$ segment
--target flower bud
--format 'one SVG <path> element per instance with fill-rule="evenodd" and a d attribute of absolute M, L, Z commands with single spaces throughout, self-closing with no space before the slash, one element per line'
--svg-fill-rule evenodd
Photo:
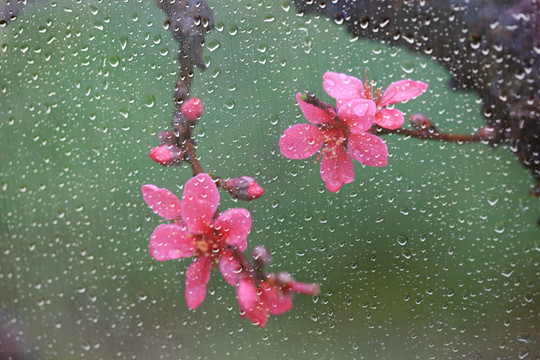
<path fill-rule="evenodd" d="M 499 135 L 498 130 L 495 126 L 491 125 L 486 125 L 480 129 L 477 133 L 481 141 L 490 142 L 496 141 L 497 140 Z"/>
<path fill-rule="evenodd" d="M 168 144 L 168 145 L 163 144 L 159 146 L 152 149 L 151 150 L 149 157 L 156 162 L 164 166 L 174 165 L 178 165 L 182 162 L 183 158 L 183 150 L 177 146 Z"/>
<path fill-rule="evenodd" d="M 186 100 L 182 106 L 181 111 L 183 115 L 185 115 L 187 119 L 191 121 L 195 121 L 200 118 L 203 112 L 203 108 L 201 100 L 198 98 L 191 98 L 187 100 Z"/>
<path fill-rule="evenodd" d="M 433 126 L 429 119 L 423 114 L 419 113 L 411 115 L 410 114 L 409 118 L 411 125 L 418 130 L 428 130 L 433 129 Z"/>
<path fill-rule="evenodd" d="M 260 197 L 264 194 L 264 189 L 258 185 L 254 178 L 249 176 L 242 176 L 240 177 L 226 180 L 224 188 L 234 197 L 240 200 L 245 201 L 250 201 L 256 199 Z"/>
<path fill-rule="evenodd" d="M 272 260 L 272 256 L 269 251 L 266 247 L 262 245 L 258 245 L 253 249 L 252 253 L 253 263 L 256 269 L 262 270 L 269 266 L 271 264 Z"/>

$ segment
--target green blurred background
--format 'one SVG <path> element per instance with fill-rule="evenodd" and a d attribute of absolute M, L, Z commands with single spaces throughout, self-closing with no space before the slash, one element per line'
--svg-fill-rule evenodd
<path fill-rule="evenodd" d="M 184 298 L 184 273 L 191 259 L 161 263 L 152 259 L 147 250 L 150 233 L 160 220 L 144 203 L 139 187 L 149 182 L 179 194 L 192 173 L 188 167 L 164 168 L 148 159 L 149 148 L 157 144 L 156 133 L 169 125 L 172 112 L 172 88 L 177 77 L 176 44 L 163 24 L 165 15 L 150 1 L 60 1 L 30 3 L 15 22 L 0 30 L 0 257 L 0 318 L 8 322 L 34 359 L 215 359 L 222 358 L 259 359 L 481 359 L 538 358 L 538 285 L 540 200 L 527 197 L 534 180 L 507 148 L 493 149 L 483 144 L 461 145 L 412 139 L 396 135 L 385 136 L 391 154 L 388 168 L 371 168 L 355 164 L 356 180 L 334 195 L 326 190 L 313 159 L 292 162 L 279 154 L 278 138 L 287 127 L 304 120 L 294 98 L 297 92 L 311 91 L 330 102 L 322 88 L 322 74 L 329 69 L 363 78 L 364 71 L 382 87 L 407 77 L 429 83 L 428 93 L 399 107 L 406 114 L 424 112 L 442 132 L 473 133 L 484 124 L 476 94 L 450 91 L 448 72 L 427 58 L 350 36 L 345 29 L 324 18 L 298 16 L 289 1 L 212 1 L 217 28 L 208 35 L 205 56 L 208 68 L 203 74 L 196 71 L 191 94 L 201 98 L 206 110 L 195 132 L 203 168 L 222 176 L 253 175 L 265 189 L 264 197 L 251 203 L 238 203 L 222 192 L 222 209 L 240 206 L 252 211 L 253 226 L 248 249 L 264 243 L 275 255 L 271 271 L 287 270 L 300 281 L 319 282 L 323 293 L 317 298 L 296 296 L 293 311 L 271 319 L 263 330 L 240 318 L 234 292 L 214 271 L 206 301 L 196 310 L 188 310 Z"/>

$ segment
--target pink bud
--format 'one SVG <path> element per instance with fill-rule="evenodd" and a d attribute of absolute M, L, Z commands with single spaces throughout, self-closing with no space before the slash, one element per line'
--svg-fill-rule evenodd
<path fill-rule="evenodd" d="M 478 131 L 478 135 L 481 141 L 490 142 L 496 141 L 498 138 L 499 134 L 498 130 L 495 126 L 491 125 L 486 125 Z"/>
<path fill-rule="evenodd" d="M 429 130 L 433 128 L 433 126 L 429 119 L 423 114 L 419 113 L 408 116 L 412 126 L 419 130 Z"/>
<path fill-rule="evenodd" d="M 256 268 L 262 270 L 270 265 L 272 261 L 272 256 L 269 251 L 266 247 L 262 245 L 258 245 L 253 249 L 252 254 L 253 262 Z"/>
<path fill-rule="evenodd" d="M 168 166 L 174 164 L 181 164 L 183 157 L 183 150 L 175 145 L 166 145 L 164 144 L 159 146 L 152 149 L 149 155 L 150 158 L 156 162 L 164 166 Z"/>
<path fill-rule="evenodd" d="M 181 110 L 182 114 L 184 114 L 188 120 L 193 121 L 194 121 L 201 117 L 201 116 L 203 112 L 203 108 L 201 100 L 198 98 L 190 98 L 183 104 Z"/>
<path fill-rule="evenodd" d="M 234 197 L 240 200 L 245 201 L 250 201 L 256 199 L 260 197 L 264 194 L 264 189 L 258 185 L 254 178 L 249 176 L 242 176 L 240 177 L 226 180 L 224 188 Z"/>

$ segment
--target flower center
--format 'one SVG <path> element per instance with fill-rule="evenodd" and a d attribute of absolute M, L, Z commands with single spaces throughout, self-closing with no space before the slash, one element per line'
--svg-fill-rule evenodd
<path fill-rule="evenodd" d="M 382 98 L 382 88 L 378 88 L 375 90 L 375 94 L 373 94 L 374 86 L 374 82 L 372 81 L 368 81 L 367 73 L 366 69 L 365 74 L 365 75 L 364 98 L 367 99 L 372 100 L 378 105 L 380 102 Z"/>
<path fill-rule="evenodd" d="M 320 152 L 315 161 L 316 163 L 321 159 L 323 155 L 332 157 L 337 155 L 337 148 L 343 144 L 347 139 L 348 134 L 350 133 L 347 125 L 343 123 L 340 119 L 336 117 L 332 123 L 327 123 L 322 125 L 321 129 L 323 133 L 324 137 L 324 143 L 322 151 Z"/>

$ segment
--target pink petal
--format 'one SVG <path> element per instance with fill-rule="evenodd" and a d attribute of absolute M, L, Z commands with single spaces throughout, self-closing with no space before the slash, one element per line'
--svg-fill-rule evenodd
<path fill-rule="evenodd" d="M 237 295 L 239 306 L 243 312 L 246 312 L 241 316 L 250 318 L 254 324 L 261 327 L 265 327 L 268 317 L 268 308 L 265 303 L 262 302 L 257 293 L 257 289 L 250 278 L 242 277 L 237 288 Z"/>
<path fill-rule="evenodd" d="M 156 227 L 150 238 L 150 253 L 157 261 L 163 261 L 192 256 L 195 249 L 195 243 L 193 238 L 189 233 L 185 225 L 177 223 L 172 223 L 170 224 L 162 224 Z"/>
<path fill-rule="evenodd" d="M 183 218 L 191 232 L 198 234 L 208 233 L 211 229 L 213 222 L 213 218 L 218 206 L 220 198 L 218 190 L 211 177 L 207 173 L 202 173 L 188 180 L 184 189 L 181 205 Z"/>
<path fill-rule="evenodd" d="M 329 191 L 334 192 L 338 191 L 344 183 L 351 183 L 354 179 L 354 167 L 351 159 L 342 145 L 337 145 L 329 146 L 331 143 L 323 148 L 324 155 L 321 161 L 320 170 L 321 178 L 326 182 L 326 186 Z"/>
<path fill-rule="evenodd" d="M 243 276 L 239 281 L 237 288 L 237 296 L 239 305 L 243 310 L 247 311 L 252 310 L 256 307 L 258 300 L 257 290 L 252 280 Z"/>
<path fill-rule="evenodd" d="M 306 283 L 295 281 L 293 280 L 292 282 L 288 284 L 290 290 L 295 292 L 307 295 L 316 296 L 320 294 L 320 289 L 319 284 L 315 283 Z"/>
<path fill-rule="evenodd" d="M 247 247 L 247 238 L 251 229 L 252 224 L 251 215 L 247 209 L 239 208 L 235 208 L 233 209 L 229 209 L 219 215 L 214 224 L 214 230 L 217 231 L 221 239 L 223 245 L 236 245 L 242 253 Z"/>
<path fill-rule="evenodd" d="M 377 106 L 382 107 L 387 106 L 395 103 L 410 100 L 418 96 L 424 92 L 427 88 L 428 84 L 421 82 L 408 79 L 391 83 L 385 91 L 380 102 Z"/>
<path fill-rule="evenodd" d="M 309 124 L 297 124 L 285 130 L 279 141 L 280 152 L 286 157 L 292 159 L 303 159 L 311 157 L 320 149 L 324 142 L 324 135 L 316 126 Z"/>
<path fill-rule="evenodd" d="M 404 115 L 400 110 L 396 109 L 381 108 L 375 115 L 375 123 L 380 126 L 387 129 L 398 129 L 403 124 L 404 120 Z"/>
<path fill-rule="evenodd" d="M 222 275 L 227 282 L 228 283 L 233 286 L 236 286 L 237 284 L 238 277 L 242 269 L 242 267 L 240 263 L 234 255 L 233 251 L 225 249 L 222 253 L 219 264 L 220 270 Z"/>
<path fill-rule="evenodd" d="M 181 218 L 181 209 L 180 202 L 174 194 L 168 190 L 151 184 L 142 185 L 143 198 L 150 208 L 158 215 L 168 220 L 177 219 Z"/>
<path fill-rule="evenodd" d="M 335 112 L 331 109 L 327 109 L 323 110 L 302 100 L 301 101 L 302 93 L 298 93 L 296 96 L 297 101 L 304 115 L 309 122 L 315 124 L 323 124 L 332 121 L 335 116 Z"/>
<path fill-rule="evenodd" d="M 338 111 L 338 116 L 343 122 L 347 124 L 352 134 L 365 132 L 370 129 L 373 124 L 375 119 L 376 105 L 374 101 L 361 99 L 353 99 L 344 104 Z"/>
<path fill-rule="evenodd" d="M 382 139 L 374 135 L 367 133 L 362 134 L 350 135 L 347 146 L 349 153 L 354 159 L 363 164 L 371 166 L 379 167 L 387 165 L 387 160 L 388 152 L 386 144 Z"/>
<path fill-rule="evenodd" d="M 332 72 L 326 72 L 323 76 L 323 87 L 327 94 L 336 100 L 338 109 L 347 102 L 352 99 L 363 98 L 363 86 L 362 81 L 352 76 L 349 76 L 345 74 Z"/>
<path fill-rule="evenodd" d="M 192 309 L 196 308 L 204 301 L 206 293 L 206 288 L 210 278 L 211 272 L 211 258 L 208 256 L 203 256 L 196 259 L 189 267 L 186 273 L 186 285 L 185 294 L 187 305 Z"/>
<path fill-rule="evenodd" d="M 273 315 L 278 315 L 290 310 L 293 306 L 293 299 L 292 294 L 286 294 L 275 286 L 271 286 L 266 283 L 261 284 L 262 292 L 262 296 L 265 298 L 269 308 L 269 313 Z"/>

